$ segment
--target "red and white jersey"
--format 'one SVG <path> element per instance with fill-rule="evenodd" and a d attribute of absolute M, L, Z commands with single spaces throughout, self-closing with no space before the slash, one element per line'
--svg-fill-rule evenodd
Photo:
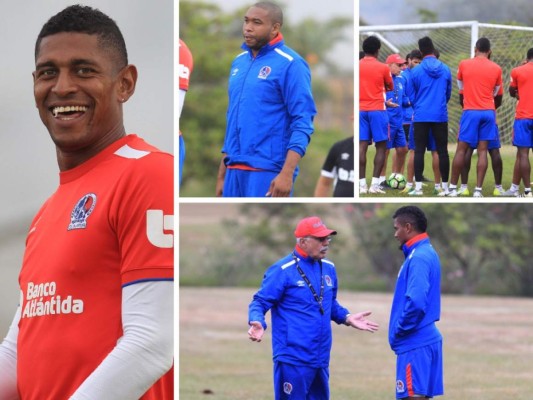
<path fill-rule="evenodd" d="M 374 111 L 386 109 L 385 103 L 386 91 L 393 90 L 393 82 L 390 68 L 385 64 L 378 61 L 375 57 L 365 56 L 359 63 L 359 86 L 360 90 L 359 107 L 360 111 Z"/>
<path fill-rule="evenodd" d="M 457 76 L 459 87 L 462 91 L 464 98 L 464 110 L 495 110 L 494 99 L 495 90 L 498 86 L 498 92 L 502 85 L 502 72 L 501 67 L 487 58 L 481 57 L 475 57 L 460 62 L 458 69 Z"/>
<path fill-rule="evenodd" d="M 515 117 L 517 119 L 533 119 L 533 62 L 528 62 L 528 63 L 513 69 L 510 76 L 510 87 L 516 88 L 518 91 L 518 96 L 519 100 L 517 103 Z"/>
<path fill-rule="evenodd" d="M 173 156 L 160 151 L 134 135 L 127 135 L 76 168 L 60 173 L 60 185 L 35 216 L 27 236 L 25 253 L 19 279 L 21 291 L 21 317 L 19 325 L 17 374 L 20 397 L 27 400 L 48 400 L 67 399 L 96 368 L 115 346 L 122 335 L 121 304 L 123 287 L 137 282 L 173 279 Z M 171 369 L 141 399 L 160 400 L 173 398 L 173 378 Z"/>
<path fill-rule="evenodd" d="M 189 83 L 190 75 L 193 69 L 193 59 L 192 54 L 186 44 L 179 38 L 179 89 L 187 91 L 189 87 Z"/>

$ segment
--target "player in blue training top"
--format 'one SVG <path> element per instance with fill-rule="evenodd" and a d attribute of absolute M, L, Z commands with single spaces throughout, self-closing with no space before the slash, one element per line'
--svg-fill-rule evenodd
<path fill-rule="evenodd" d="M 292 252 L 275 263 L 266 271 L 260 290 L 255 294 L 249 306 L 249 336 L 252 341 L 261 341 L 266 328 L 265 315 L 270 309 L 272 314 L 272 340 L 274 367 L 274 391 L 276 400 L 286 399 L 294 400 L 329 399 L 329 362 L 332 343 L 331 321 L 371 332 L 377 331 L 379 325 L 366 319 L 370 311 L 352 314 L 337 302 L 338 283 L 334 264 L 326 258 L 332 235 L 337 235 L 336 231 L 328 229 L 317 216 L 302 219 L 295 229 L 296 245 Z"/>
<path fill-rule="evenodd" d="M 399 272 L 392 305 L 389 327 L 389 344 L 397 356 L 396 381 L 396 399 L 413 399 L 417 397 L 432 397 L 443 394 L 442 336 L 435 323 L 440 320 L 440 259 L 430 242 L 427 232 L 427 218 L 421 209 L 415 206 L 406 206 L 399 209 L 393 214 L 395 237 L 400 243 L 405 256 L 405 260 Z"/>
<path fill-rule="evenodd" d="M 283 36 L 280 30 L 283 23 L 283 13 L 275 3 L 259 2 L 248 9 L 244 18 L 243 30 L 244 42 L 242 47 L 245 51 L 238 55 L 232 63 L 228 88 L 229 100 L 225 138 L 222 150 L 223 155 L 217 178 L 216 195 L 227 197 L 286 197 L 292 195 L 293 184 L 298 173 L 298 163 L 305 153 L 314 129 L 313 120 L 316 110 L 311 90 L 311 76 L 309 67 L 303 58 L 284 44 Z"/>

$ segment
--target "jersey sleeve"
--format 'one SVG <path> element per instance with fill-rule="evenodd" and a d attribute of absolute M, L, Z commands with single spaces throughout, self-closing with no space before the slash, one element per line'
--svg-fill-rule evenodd
<path fill-rule="evenodd" d="M 174 246 L 173 223 L 173 157 L 168 154 L 153 152 L 140 159 L 132 161 L 132 165 L 126 177 L 118 182 L 114 202 L 114 219 L 112 223 L 117 234 L 121 255 L 122 286 L 144 281 L 173 280 L 173 250 Z"/>
<path fill-rule="evenodd" d="M 336 168 L 336 161 L 338 157 L 339 151 L 340 149 L 339 142 L 336 142 L 331 148 L 322 167 L 322 175 L 332 178 L 334 177 Z"/>
<path fill-rule="evenodd" d="M 265 330 L 267 326 L 265 319 L 265 315 L 283 296 L 285 286 L 284 281 L 285 281 L 282 269 L 276 264 L 268 269 L 264 275 L 261 287 L 257 293 L 253 296 L 253 300 L 249 305 L 249 317 L 248 321 L 260 321 Z"/>

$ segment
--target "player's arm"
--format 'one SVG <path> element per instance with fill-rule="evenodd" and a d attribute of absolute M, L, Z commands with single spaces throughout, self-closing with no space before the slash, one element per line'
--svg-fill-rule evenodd
<path fill-rule="evenodd" d="M 290 137 L 287 147 L 287 152 L 284 164 L 280 173 L 272 182 L 269 191 L 264 195 L 275 197 L 285 197 L 289 196 L 292 188 L 294 172 L 300 160 L 304 156 L 314 130 L 313 121 L 316 110 L 311 88 L 311 75 L 309 67 L 303 60 L 296 59 L 291 62 L 279 84 L 285 100 L 285 104 L 290 120 L 289 125 Z"/>
<path fill-rule="evenodd" d="M 21 312 L 19 306 L 16 312 L 7 334 L 0 346 L 0 398 L 3 400 L 18 400 L 19 398 L 17 387 L 17 349 L 18 327 Z"/>
<path fill-rule="evenodd" d="M 267 327 L 265 319 L 265 315 L 283 296 L 285 287 L 282 269 L 279 265 L 274 265 L 269 268 L 264 275 L 261 287 L 254 295 L 248 310 L 248 323 L 250 327 L 248 332 L 249 336 L 252 341 L 260 341 Z"/>
<path fill-rule="evenodd" d="M 408 275 L 407 289 L 405 294 L 406 300 L 404 308 L 395 328 L 395 334 L 399 336 L 404 336 L 413 330 L 416 329 L 420 321 L 424 318 L 428 300 L 430 267 L 429 261 L 418 258 L 418 259 L 413 258 L 409 267 L 409 271 L 417 271 Z"/>
<path fill-rule="evenodd" d="M 179 103 L 179 117 L 181 117 L 181 115 L 185 100 L 185 98 L 187 91 L 180 89 L 179 92 L 179 99 L 178 97 Z"/>
<path fill-rule="evenodd" d="M 286 159 L 281 171 L 271 183 L 268 191 L 266 194 L 267 197 L 288 197 L 291 191 L 293 183 L 293 179 L 294 173 L 302 156 L 295 151 L 288 149 Z"/>
<path fill-rule="evenodd" d="M 318 179 L 315 189 L 314 193 L 314 197 L 331 197 L 332 195 L 334 178 L 329 176 L 326 176 L 321 174 Z"/>
<path fill-rule="evenodd" d="M 315 189 L 314 196 L 317 197 L 331 197 L 333 193 L 333 183 L 336 176 L 336 160 L 338 156 L 339 148 L 339 142 L 336 142 L 330 149 L 327 155 L 321 170 L 321 174 L 317 182 Z"/>
<path fill-rule="evenodd" d="M 515 98 L 519 100 L 518 89 L 516 82 L 516 78 L 513 70 L 511 73 L 511 79 L 509 87 L 509 92 L 510 96 Z"/>
<path fill-rule="evenodd" d="M 123 335 L 115 347 L 95 370 L 83 383 L 73 395 L 70 400 L 93 400 L 138 399 L 163 375 L 173 366 L 173 282 L 167 281 L 151 281 L 128 285 L 123 288 L 122 315 Z"/>
<path fill-rule="evenodd" d="M 226 170 L 226 166 L 224 161 L 227 154 L 223 154 L 219 165 L 219 169 L 217 174 L 217 178 L 215 192 L 216 197 L 221 197 L 223 193 L 224 182 L 225 178 Z"/>
<path fill-rule="evenodd" d="M 394 85 L 392 75 L 389 68 L 386 65 L 383 69 L 384 73 L 384 85 L 385 91 L 391 91 L 394 89 Z"/>

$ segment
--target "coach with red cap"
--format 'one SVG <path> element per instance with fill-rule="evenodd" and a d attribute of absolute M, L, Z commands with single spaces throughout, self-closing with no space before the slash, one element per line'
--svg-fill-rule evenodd
<path fill-rule="evenodd" d="M 249 306 L 249 336 L 252 341 L 261 341 L 266 328 L 265 315 L 270 309 L 272 314 L 272 340 L 274 367 L 274 387 L 275 399 L 329 399 L 329 362 L 332 343 L 331 321 L 374 333 L 378 328 L 377 324 L 364 318 L 370 315 L 369 311 L 353 314 L 339 304 L 336 299 L 338 286 L 334 263 L 326 258 L 332 238 L 337 232 L 326 227 L 319 217 L 313 216 L 302 219 L 295 229 L 296 245 L 293 251 L 269 267 L 264 276 L 261 288 L 254 296 Z"/>

